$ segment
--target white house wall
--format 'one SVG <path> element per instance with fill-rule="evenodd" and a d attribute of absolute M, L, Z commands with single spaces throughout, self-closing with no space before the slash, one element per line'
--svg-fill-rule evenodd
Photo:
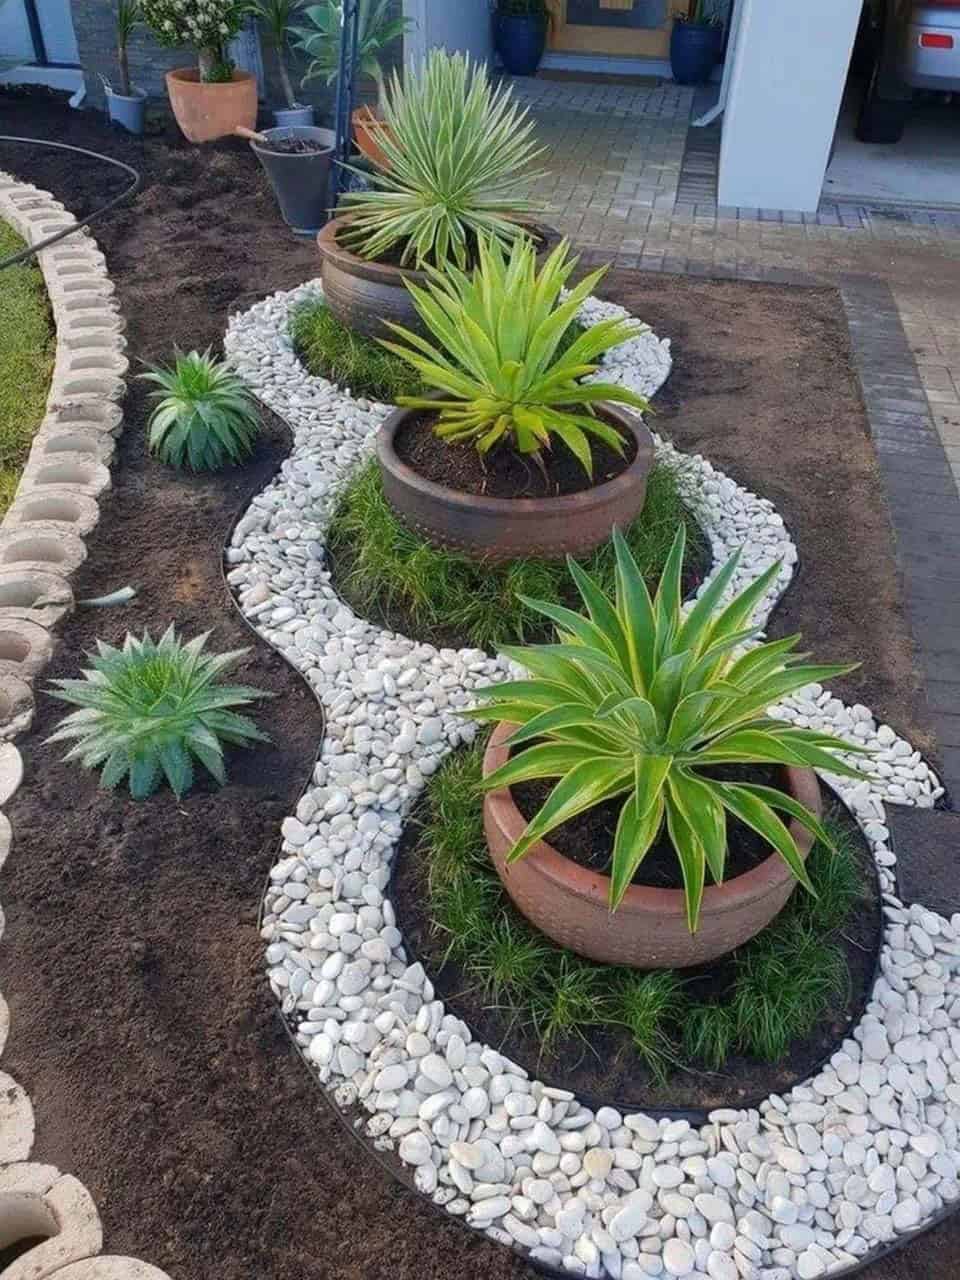
<path fill-rule="evenodd" d="M 476 60 L 489 61 L 492 57 L 492 27 L 491 6 L 489 0 L 404 0 L 404 14 L 413 24 L 405 45 L 407 62 L 416 65 L 430 48 L 440 46 L 449 50 L 467 52 Z"/>
<path fill-rule="evenodd" d="M 818 205 L 863 0 L 739 0 L 742 11 L 732 71 L 729 79 L 722 137 L 719 179 L 719 201 L 722 205 L 814 212 Z"/>

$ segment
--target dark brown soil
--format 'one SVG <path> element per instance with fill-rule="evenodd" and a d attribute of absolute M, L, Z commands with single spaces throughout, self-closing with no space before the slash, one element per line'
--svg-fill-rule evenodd
<path fill-rule="evenodd" d="M 220 583 L 219 551 L 233 514 L 279 462 L 288 444 L 274 421 L 250 466 L 215 477 L 181 477 L 146 459 L 143 441 L 146 406 L 143 384 L 132 382 L 113 486 L 75 587 L 82 598 L 134 582 L 141 593 L 127 610 L 82 611 L 63 625 L 49 677 L 75 676 L 97 635 L 116 642 L 128 627 L 158 631 L 174 617 L 189 635 L 212 627 L 215 647 L 254 646 L 241 677 L 281 695 L 258 712 L 276 745 L 231 756 L 231 784 L 221 793 L 199 790 L 178 803 L 167 793 L 139 806 L 121 794 L 108 795 L 44 740 L 63 711 L 41 695 L 35 729 L 21 741 L 27 777 L 9 810 L 17 837 L 0 884 L 6 918 L 0 986 L 12 1009 L 12 1030 L 2 1064 L 31 1094 L 39 1124 L 33 1156 L 77 1175 L 99 1204 L 107 1252 L 144 1257 L 182 1280 L 248 1280 L 252 1275 L 302 1280 L 533 1279 L 531 1267 L 402 1190 L 357 1142 L 349 1140 L 285 1038 L 263 975 L 256 919 L 264 878 L 277 850 L 279 825 L 305 785 L 322 730 L 320 715 L 297 675 L 245 630 Z M 832 294 L 680 281 L 620 273 L 605 289 L 673 338 L 677 364 L 661 424 L 779 504 L 799 542 L 805 570 L 776 626 L 801 627 L 818 653 L 864 659 L 864 671 L 843 686 L 919 741 L 919 696 L 878 477 L 848 365 L 840 308 Z M 144 141 L 113 130 L 100 117 L 36 95 L 0 95 L 0 131 L 108 151 L 143 170 L 143 191 L 94 228 L 119 291 L 133 361 L 220 342 L 229 310 L 318 274 L 316 251 L 285 230 L 256 159 L 239 139 L 193 148 L 170 127 Z M 79 216 L 99 206 L 126 181 L 86 159 L 0 143 L 0 166 L 55 193 Z M 924 1280 L 960 1269 L 960 1226 L 952 1224 L 875 1270 L 876 1280 Z"/>
<path fill-rule="evenodd" d="M 275 154 L 292 155 L 320 155 L 330 151 L 330 147 L 308 139 L 292 137 L 290 138 L 270 138 L 268 144 L 258 146 L 261 151 Z"/>
<path fill-rule="evenodd" d="M 636 441 L 624 435 L 624 450 L 622 454 L 594 437 L 590 437 L 593 462 L 593 477 L 589 476 L 580 462 L 566 445 L 555 439 L 553 448 L 542 452 L 543 466 L 509 448 L 496 448 L 483 457 L 472 443 L 452 444 L 439 439 L 434 432 L 439 418 L 434 412 L 409 416 L 396 434 L 394 445 L 398 457 L 423 478 L 457 491 L 477 496 L 508 499 L 549 497 L 584 492 L 623 473 L 636 457 Z"/>
<path fill-rule="evenodd" d="M 575 863 L 608 875 L 617 826 L 624 800 L 623 796 L 598 805 L 559 826 L 548 837 L 549 844 Z M 728 850 L 725 866 L 725 879 L 744 874 L 764 862 L 771 855 L 772 849 L 754 830 L 727 814 Z M 631 883 L 661 888 L 682 889 L 683 880 L 679 862 L 672 844 L 664 829 L 635 873 Z M 720 767 L 703 771 L 704 775 L 728 782 L 747 782 L 784 789 L 782 773 L 777 767 L 755 766 Z M 557 779 L 543 779 L 517 784 L 510 789 L 513 799 L 521 813 L 528 821 L 535 817 L 552 792 Z"/>
<path fill-rule="evenodd" d="M 855 839 L 864 890 L 861 902 L 834 939 L 845 955 L 851 980 L 847 1000 L 806 1037 L 795 1042 L 785 1060 L 773 1065 L 734 1054 L 719 1071 L 674 1070 L 665 1086 L 657 1083 L 637 1055 L 627 1031 L 615 1027 L 590 1029 L 589 1042 L 570 1036 L 545 1053 L 539 1038 L 517 1010 L 489 1000 L 462 966 L 447 957 L 448 936 L 434 929 L 430 912 L 429 857 L 420 828 L 428 813 L 426 798 L 415 810 L 402 839 L 392 883 L 392 896 L 401 928 L 412 954 L 424 962 L 440 998 L 482 1038 L 549 1083 L 572 1088 L 589 1101 L 636 1109 L 647 1107 L 703 1112 L 722 1106 L 747 1107 L 772 1091 L 782 1093 L 812 1073 L 834 1052 L 854 1021 L 860 1016 L 873 981 L 880 934 L 879 889 L 870 850 L 846 810 L 837 804 L 831 812 Z M 686 974 L 694 998 L 705 1001 L 721 999 L 731 984 L 733 967 L 727 959 Z M 514 913 L 504 894 L 505 911 Z"/>
<path fill-rule="evenodd" d="M 842 302 L 834 289 L 765 286 L 614 270 L 598 290 L 673 339 L 674 370 L 656 401 L 656 427 L 685 451 L 700 452 L 744 486 L 772 501 L 798 546 L 800 570 L 771 624 L 772 637 L 800 632 L 815 661 L 860 662 L 860 669 L 831 686 L 847 701 L 864 703 L 936 761 L 937 753 L 903 598 L 886 498 L 861 399 Z"/>

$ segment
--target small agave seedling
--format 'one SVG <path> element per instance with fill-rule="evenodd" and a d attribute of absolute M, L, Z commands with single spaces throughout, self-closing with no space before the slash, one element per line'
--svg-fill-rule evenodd
<path fill-rule="evenodd" d="M 135 799 L 145 799 L 157 789 L 164 777 L 179 798 L 194 784 L 194 760 L 198 760 L 221 786 L 226 782 L 223 744 L 250 747 L 254 741 L 270 741 L 249 718 L 232 709 L 272 695 L 252 687 L 220 684 L 221 675 L 246 653 L 246 649 L 217 655 L 204 652 L 208 633 L 183 643 L 171 625 L 157 643 L 147 633 L 140 639 L 128 633 L 121 649 L 100 642 L 82 679 L 56 679 L 51 695 L 80 708 L 68 715 L 48 741 L 77 740 L 65 758 L 78 759 L 87 768 L 101 767 L 101 786 L 113 789 L 128 776 L 130 792 Z"/>

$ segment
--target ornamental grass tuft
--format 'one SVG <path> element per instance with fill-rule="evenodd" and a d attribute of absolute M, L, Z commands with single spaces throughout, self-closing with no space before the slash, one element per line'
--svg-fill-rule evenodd
<path fill-rule="evenodd" d="M 224 744 L 242 747 L 269 740 L 249 718 L 233 709 L 272 695 L 253 687 L 221 684 L 221 676 L 248 651 L 242 650 L 216 655 L 204 651 L 208 635 L 201 635 L 186 643 L 178 637 L 172 624 L 156 643 L 147 632 L 141 640 L 128 632 L 121 649 L 100 642 L 82 679 L 58 679 L 51 695 L 80 709 L 68 715 L 48 741 L 76 741 L 65 758 L 79 760 L 85 768 L 101 768 L 101 786 L 113 789 L 127 777 L 132 798 L 144 799 L 157 790 L 164 778 L 178 797 L 190 790 L 195 780 L 194 761 L 199 762 L 220 786 L 226 783 Z"/>

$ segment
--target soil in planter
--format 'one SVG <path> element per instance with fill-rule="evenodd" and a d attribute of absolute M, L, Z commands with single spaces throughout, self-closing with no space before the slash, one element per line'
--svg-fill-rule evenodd
<path fill-rule="evenodd" d="M 547 838 L 550 844 L 566 857 L 582 866 L 609 875 L 616 830 L 623 802 L 621 797 L 600 804 L 556 828 Z M 773 852 L 769 844 L 749 826 L 727 814 L 728 847 L 725 880 L 744 874 L 762 864 Z M 683 889 L 683 880 L 679 862 L 665 828 L 635 873 L 632 883 L 656 888 Z M 729 782 L 758 784 L 785 790 L 782 771 L 774 766 L 748 765 L 718 767 L 702 771 L 703 776 Z M 514 801 L 525 819 L 531 820 L 550 796 L 558 779 L 542 779 L 519 784 L 511 788 Z M 708 874 L 707 883 L 713 883 Z"/>
<path fill-rule="evenodd" d="M 505 499 L 554 497 L 585 492 L 611 480 L 626 471 L 636 457 L 636 441 L 623 433 L 624 451 L 622 455 L 595 437 L 590 438 L 594 469 L 592 479 L 572 452 L 556 437 L 552 450 L 543 450 L 543 470 L 533 460 L 505 447 L 495 448 L 483 458 L 473 443 L 451 444 L 439 439 L 434 432 L 439 416 L 431 411 L 408 418 L 395 437 L 394 447 L 399 458 L 420 476 L 437 484 L 471 495 Z"/>
<path fill-rule="evenodd" d="M 816 1071 L 835 1050 L 863 1009 L 874 980 L 880 936 L 880 898 L 875 866 L 868 847 L 853 819 L 839 803 L 831 807 L 830 816 L 854 845 L 863 893 L 844 925 L 830 937 L 839 949 L 849 976 L 849 986 L 807 1036 L 797 1038 L 781 1061 L 771 1063 L 733 1052 L 716 1072 L 686 1061 L 678 1039 L 671 1048 L 677 1059 L 665 1082 L 658 1081 L 637 1052 L 629 1031 L 616 1024 L 583 1027 L 583 1034 L 559 1037 L 546 1049 L 528 1013 L 505 997 L 495 999 L 451 952 L 451 936 L 435 927 L 431 904 L 430 857 L 423 828 L 429 817 L 429 798 L 423 798 L 404 828 L 389 891 L 411 957 L 422 961 L 448 1011 L 463 1019 L 475 1034 L 549 1084 L 572 1089 L 592 1105 L 610 1104 L 620 1109 L 679 1110 L 697 1118 L 714 1107 L 751 1105 L 771 1092 L 783 1093 Z M 722 1003 L 728 999 L 736 973 L 734 957 L 724 957 L 711 965 L 682 972 L 686 995 L 696 1003 Z M 496 915 L 515 922 L 523 935 L 527 930 L 560 957 L 567 954 L 523 920 L 497 882 Z"/>
<path fill-rule="evenodd" d="M 267 144 L 258 144 L 259 150 L 273 154 L 292 155 L 318 155 L 327 153 L 332 149 L 313 140 L 297 137 L 282 139 L 270 138 Z"/>

